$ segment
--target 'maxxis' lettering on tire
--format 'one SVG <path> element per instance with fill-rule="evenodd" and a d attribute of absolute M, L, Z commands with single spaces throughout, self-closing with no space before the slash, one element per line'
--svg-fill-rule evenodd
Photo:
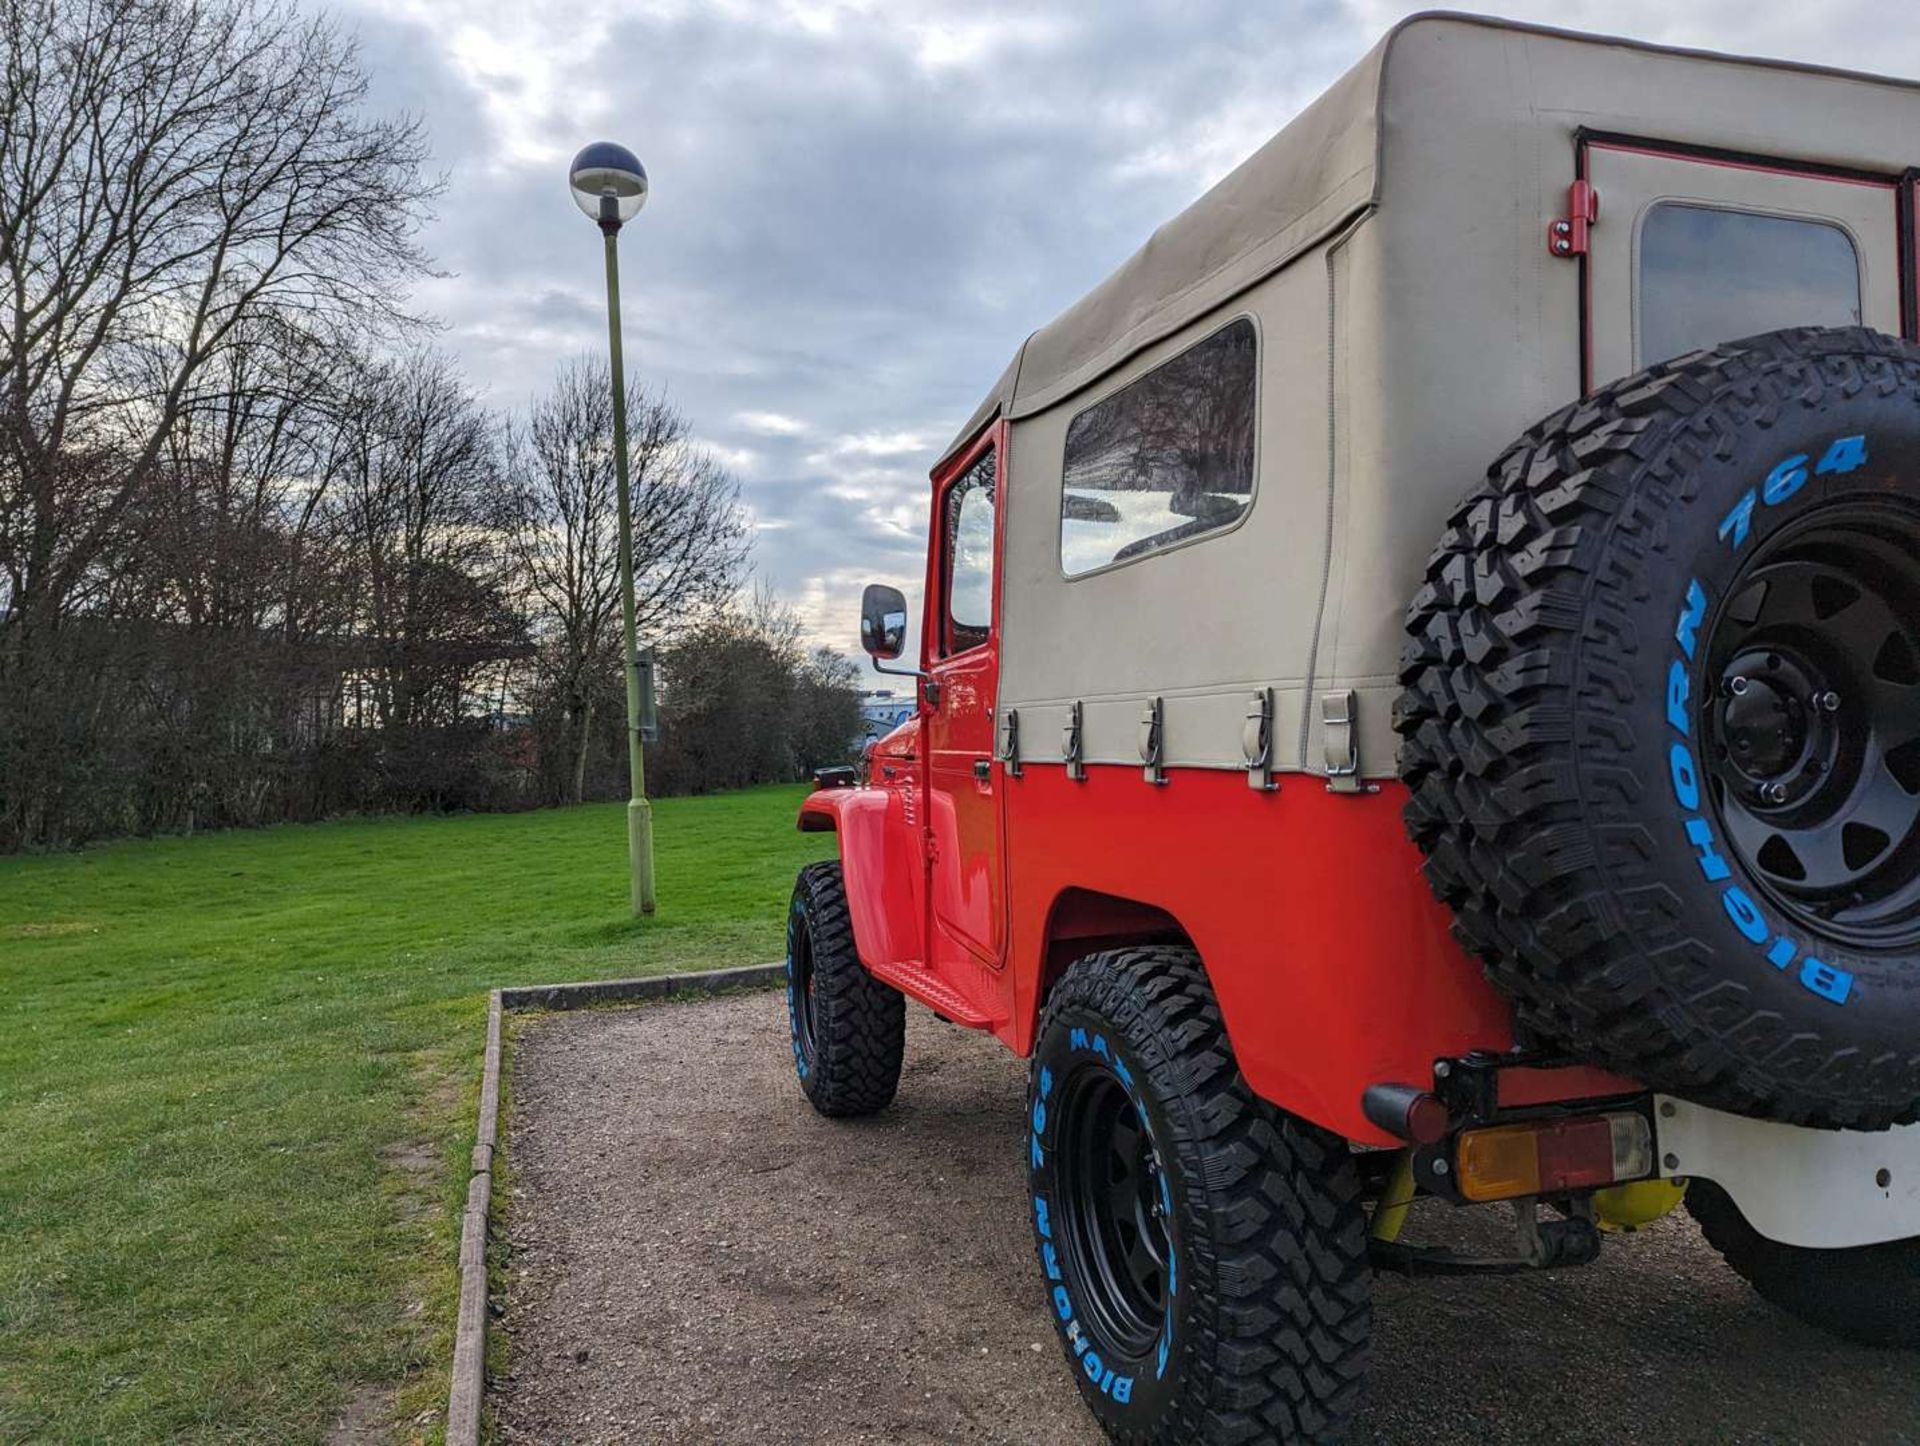
<path fill-rule="evenodd" d="M 1672 792 L 1682 813 L 1685 834 L 1706 882 L 1724 885 L 1720 899 L 1726 915 L 1747 943 L 1760 950 L 1772 966 L 1785 972 L 1798 963 L 1798 981 L 1809 991 L 1836 1004 L 1845 1004 L 1852 993 L 1853 974 L 1809 955 L 1801 958 L 1797 944 L 1774 931 L 1756 902 L 1740 884 L 1729 882 L 1733 873 L 1719 850 L 1714 829 L 1703 808 L 1700 775 L 1692 747 L 1690 664 L 1695 660 L 1701 626 L 1709 607 L 1709 594 L 1698 578 L 1689 582 L 1673 635 L 1680 652 L 1672 661 L 1668 673 L 1666 718 L 1678 736 L 1669 749 L 1669 776 Z M 1819 470 L 1851 470 L 1866 459 L 1862 437 L 1842 438 L 1827 450 L 1829 459 L 1845 444 L 1860 444 L 1843 468 L 1829 469 L 1824 458 Z M 1769 475 L 1769 486 L 1791 465 L 1798 466 L 1799 482 L 1793 483 L 1789 495 L 1805 482 L 1805 455 L 1789 458 Z M 1754 493 L 1750 490 L 1743 502 L 1750 512 Z M 1744 513 L 1739 538 L 1745 538 Z"/>

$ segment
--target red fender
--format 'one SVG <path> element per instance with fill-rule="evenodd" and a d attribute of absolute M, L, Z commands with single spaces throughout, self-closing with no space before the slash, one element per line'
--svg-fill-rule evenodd
<path fill-rule="evenodd" d="M 891 965 L 918 964 L 926 958 L 922 925 L 926 917 L 923 826 L 918 817 L 918 791 L 910 767 L 886 787 L 822 788 L 803 799 L 797 823 L 801 831 L 836 831 L 857 954 L 869 970 Z"/>

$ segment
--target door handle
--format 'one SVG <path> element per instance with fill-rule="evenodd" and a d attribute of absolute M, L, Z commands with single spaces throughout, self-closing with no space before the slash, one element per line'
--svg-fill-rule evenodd
<path fill-rule="evenodd" d="M 974 777 L 981 782 L 989 781 L 991 776 L 991 758 L 976 758 L 972 765 Z"/>

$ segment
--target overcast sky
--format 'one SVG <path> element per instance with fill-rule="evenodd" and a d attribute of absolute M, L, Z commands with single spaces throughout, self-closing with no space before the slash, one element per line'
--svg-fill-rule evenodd
<path fill-rule="evenodd" d="M 926 470 L 1030 332 L 1069 304 L 1357 60 L 1410 5 L 1387 0 L 1113 0 L 1071 5 L 887 0 L 340 0 L 373 76 L 376 106 L 419 113 L 449 184 L 427 241 L 447 276 L 422 287 L 418 303 L 448 321 L 445 341 L 496 405 L 517 406 L 565 355 L 605 348 L 599 236 L 567 199 L 565 165 L 587 140 L 618 139 L 641 155 L 654 187 L 647 209 L 621 240 L 629 365 L 674 397 L 703 441 L 738 474 L 757 529 L 756 573 L 802 610 L 817 639 L 850 649 L 860 585 L 889 579 L 916 593 L 924 553 Z M 1920 8 L 1877 0 L 1508 0 L 1510 15 L 1666 42 L 1920 76 Z"/>

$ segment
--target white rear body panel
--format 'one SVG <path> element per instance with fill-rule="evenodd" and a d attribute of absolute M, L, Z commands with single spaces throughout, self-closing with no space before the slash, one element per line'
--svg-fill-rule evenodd
<path fill-rule="evenodd" d="M 1657 1148 L 1663 1175 L 1711 1179 L 1725 1189 L 1757 1232 L 1779 1243 L 1810 1248 L 1838 1249 L 1920 1237 L 1920 1124 L 1879 1132 L 1821 1130 L 1748 1119 L 1660 1095 L 1656 1100 Z"/>

